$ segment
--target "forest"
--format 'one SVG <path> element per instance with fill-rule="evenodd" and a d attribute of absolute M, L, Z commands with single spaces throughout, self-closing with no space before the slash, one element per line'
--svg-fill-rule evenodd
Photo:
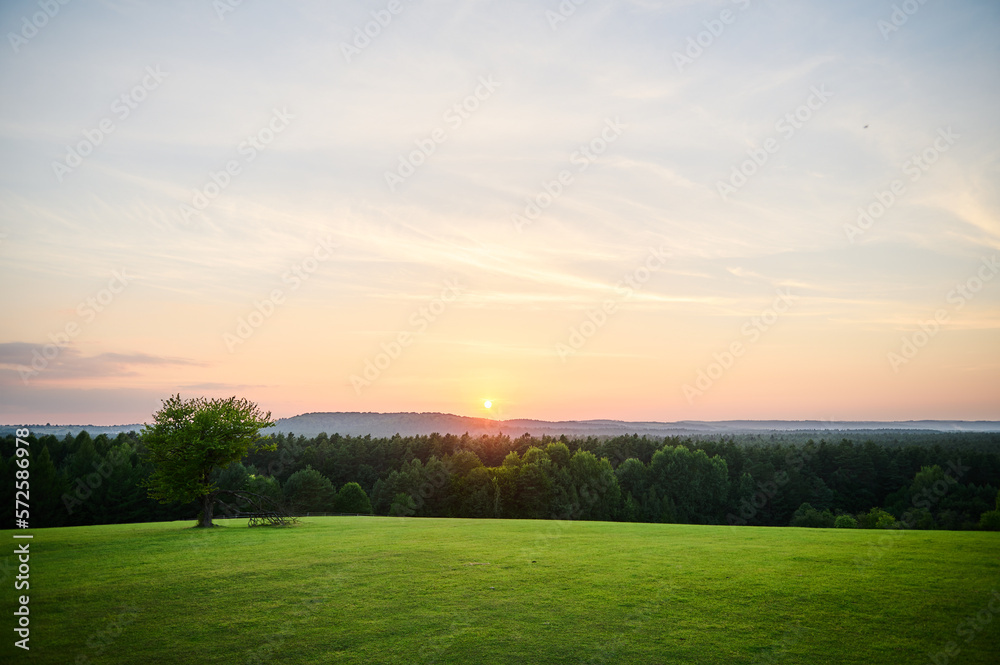
<path fill-rule="evenodd" d="M 216 473 L 219 488 L 249 491 L 276 499 L 294 514 L 368 514 L 396 516 L 628 521 L 695 524 L 932 529 L 1000 529 L 1000 434 L 868 431 L 757 434 L 653 438 L 635 436 L 573 438 L 448 435 L 371 437 L 269 435 L 265 440 L 277 449 L 256 452 Z M 139 432 L 92 436 L 85 431 L 77 435 L 29 437 L 31 525 L 47 527 L 194 519 L 200 508 L 195 504 L 161 504 L 149 498 L 144 483 L 153 472 Z M 0 477 L 13 479 L 17 470 L 14 435 L 0 439 Z M 216 514 L 219 518 L 247 507 L 222 503 Z M 2 492 L 14 504 L 14 483 L 4 483 Z M 14 528 L 11 513 L 2 528 Z"/>

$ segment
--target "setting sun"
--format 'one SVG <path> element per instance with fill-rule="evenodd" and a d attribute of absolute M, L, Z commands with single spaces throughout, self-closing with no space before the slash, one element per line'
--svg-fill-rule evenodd
<path fill-rule="evenodd" d="M 490 400 L 485 400 L 484 402 L 484 406 L 486 409 L 490 409 L 492 406 L 492 401 Z"/>

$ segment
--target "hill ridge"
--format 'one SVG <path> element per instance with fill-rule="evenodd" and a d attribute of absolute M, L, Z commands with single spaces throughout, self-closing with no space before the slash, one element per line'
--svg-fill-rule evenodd
<path fill-rule="evenodd" d="M 330 411 L 305 413 L 277 420 L 275 428 L 268 428 L 264 433 L 279 432 L 310 436 L 321 433 L 357 436 L 390 437 L 398 433 L 404 436 L 437 434 L 473 435 L 505 433 L 516 437 L 526 433 L 535 436 L 614 436 L 635 434 L 660 437 L 678 435 L 756 433 L 775 431 L 828 431 L 893 430 L 953 432 L 1000 432 L 1000 422 L 983 420 L 974 421 L 925 419 L 898 421 L 746 420 L 699 421 L 695 420 L 667 421 L 628 421 L 616 419 L 596 419 L 551 421 L 527 418 L 499 420 L 437 412 L 365 412 Z M 90 425 L 27 425 L 35 435 L 75 435 L 84 430 L 95 436 L 102 434 L 114 436 L 121 432 L 142 430 L 142 424 L 100 426 Z M 0 435 L 12 434 L 19 425 L 0 425 Z"/>

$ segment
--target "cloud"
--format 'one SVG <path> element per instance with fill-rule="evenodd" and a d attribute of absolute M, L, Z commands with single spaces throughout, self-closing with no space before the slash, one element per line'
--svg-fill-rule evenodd
<path fill-rule="evenodd" d="M 80 350 L 72 346 L 59 347 L 49 344 L 39 345 L 21 342 L 0 343 L 0 382 L 9 385 L 23 385 L 25 376 L 29 382 L 38 381 L 42 382 L 85 381 L 90 379 L 141 376 L 140 367 L 170 366 L 206 367 L 208 362 L 184 358 L 159 356 L 143 353 L 126 353 L 108 352 L 87 356 L 83 355 Z"/>
<path fill-rule="evenodd" d="M 954 284 L 1000 247 L 996 51 L 1000 6 L 995 2 L 928 3 L 886 40 L 876 27 L 891 7 L 858 0 L 819 4 L 681 0 L 465 2 L 410 1 L 350 63 L 340 48 L 373 18 L 366 3 L 240 3 L 223 18 L 204 0 L 108 0 L 67 6 L 17 53 L 0 60 L 0 76 L 11 93 L 0 111 L 0 262 L 10 340 L 39 339 L 72 319 L 82 334 L 44 363 L 30 385 L 51 389 L 130 385 L 175 390 L 280 392 L 289 410 L 307 393 L 319 401 L 342 402 L 337 376 L 317 392 L 315 373 L 359 366 L 366 351 L 343 343 L 391 329 L 455 277 L 464 289 L 452 312 L 391 372 L 412 386 L 424 379 L 414 359 L 435 348 L 440 384 L 467 385 L 563 335 L 559 318 L 595 306 L 651 247 L 668 246 L 671 258 L 601 334 L 603 365 L 593 356 L 595 373 L 621 374 L 621 385 L 594 378 L 592 390 L 614 410 L 619 402 L 659 418 L 667 398 L 640 389 L 652 364 L 625 370 L 611 364 L 615 354 L 636 353 L 675 371 L 709 340 L 761 307 L 782 284 L 803 297 L 787 322 L 788 339 L 824 355 L 814 331 L 832 322 L 859 347 L 842 369 L 867 386 L 884 369 L 878 360 L 900 326 L 934 311 Z M 850 243 L 843 230 L 901 174 L 901 164 L 930 143 L 943 125 L 962 136 L 863 236 Z M 74 317 L 74 307 L 99 293 L 111 271 L 125 268 L 137 281 L 89 321 Z M 994 281 L 954 322 L 992 335 L 1000 293 Z M 234 355 L 221 339 L 278 289 L 283 301 Z M 0 383 L 23 386 L 16 369 L 37 360 L 44 344 L 0 343 Z M 520 234 L 510 220 L 567 168 L 574 181 Z M 781 145 L 726 201 L 717 188 L 769 137 Z M 440 127 L 447 135 L 394 193 L 384 177 Z M 52 168 L 107 118 L 116 126 L 60 183 Z M 775 122 L 805 104 L 814 85 L 834 93 L 790 138 L 777 133 Z M 617 116 L 626 125 L 620 137 L 582 171 L 573 156 Z M 110 107 L 142 80 L 147 65 L 168 74 L 125 118 Z M 266 128 L 273 108 L 286 108 L 295 117 L 250 160 L 240 146 Z M 285 278 L 329 234 L 342 246 L 298 284 Z M 501 83 L 454 127 L 444 115 L 469 98 L 484 75 Z M 757 383 L 780 386 L 779 362 L 759 358 Z M 438 336 L 459 345 L 468 360 L 450 370 Z M 701 54 L 681 72 L 672 56 L 699 38 Z M 18 26 L 24 9 L 0 2 L 3 23 Z M 199 193 L 211 201 L 187 220 L 179 211 Z M 576 7 L 554 30 L 546 11 Z M 442 404 L 442 393 L 428 389 L 407 398 Z M 558 390 L 533 409 L 561 408 Z M 539 383 L 533 366 L 510 380 Z M 716 22 L 725 9 L 737 18 L 723 27 Z M 381 408 L 374 391 L 366 409 Z"/>
<path fill-rule="evenodd" d="M 179 386 L 179 390 L 220 392 L 237 391 L 242 391 L 248 389 L 266 388 L 271 387 L 263 384 L 240 384 L 216 382 L 205 382 L 203 383 L 188 384 Z"/>

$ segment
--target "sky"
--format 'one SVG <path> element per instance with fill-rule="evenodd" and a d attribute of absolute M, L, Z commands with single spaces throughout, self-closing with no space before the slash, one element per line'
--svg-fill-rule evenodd
<path fill-rule="evenodd" d="M 1000 420 L 1000 5 L 990 0 L 800 2 L 657 0 L 385 0 L 321 2 L 83 0 L 2 2 L 0 158 L 0 424 L 117 424 L 147 422 L 166 396 L 248 397 L 277 418 L 318 411 L 441 412 L 494 418 L 676 420 L 774 419 L 871 420 L 945 419 Z"/>

